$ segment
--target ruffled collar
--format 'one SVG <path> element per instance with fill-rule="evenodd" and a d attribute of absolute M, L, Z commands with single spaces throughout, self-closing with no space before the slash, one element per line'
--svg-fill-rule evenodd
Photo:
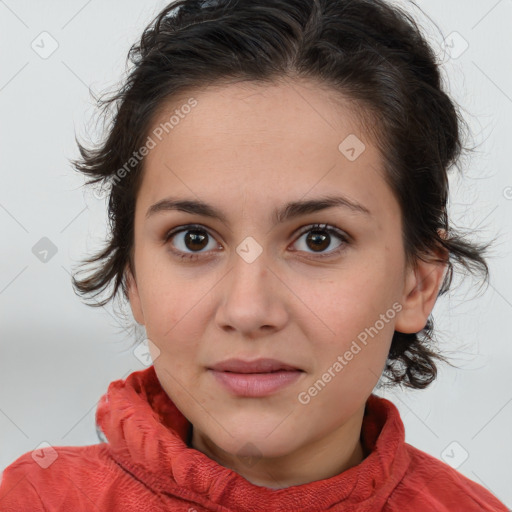
<path fill-rule="evenodd" d="M 160 385 L 153 366 L 133 373 L 126 378 L 110 383 L 107 393 L 100 399 L 96 414 L 96 421 L 108 440 L 110 454 L 113 459 L 154 492 L 178 496 L 185 500 L 207 506 L 208 503 L 243 512 L 258 510 L 284 511 L 288 510 L 319 511 L 347 510 L 347 506 L 357 506 L 352 510 L 365 510 L 370 504 L 373 510 L 379 510 L 407 471 L 409 456 L 406 449 L 404 427 L 395 404 L 372 393 L 367 400 L 361 433 L 361 442 L 367 457 L 359 464 L 331 478 L 277 490 L 254 485 L 232 470 L 221 465 L 187 444 L 191 431 L 191 424 L 176 407 Z"/>

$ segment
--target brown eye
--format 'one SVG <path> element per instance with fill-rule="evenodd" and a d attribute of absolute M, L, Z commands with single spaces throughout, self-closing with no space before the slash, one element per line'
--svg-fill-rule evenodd
<path fill-rule="evenodd" d="M 186 226 L 169 233 L 165 236 L 165 242 L 170 243 L 172 247 L 172 251 L 185 258 L 188 257 L 194 257 L 196 252 L 198 256 L 218 247 L 219 245 L 209 232 L 200 226 Z"/>
<path fill-rule="evenodd" d="M 195 251 L 203 249 L 207 245 L 206 243 L 208 239 L 208 235 L 204 231 L 195 229 L 193 230 L 189 230 L 185 232 L 184 241 L 185 246 L 189 249 Z"/>
<path fill-rule="evenodd" d="M 329 246 L 331 239 L 330 235 L 324 231 L 316 230 L 311 230 L 306 238 L 306 243 L 309 247 L 315 251 L 320 251 L 324 250 Z"/>
<path fill-rule="evenodd" d="M 298 245 L 297 250 L 305 252 L 309 254 L 316 254 L 320 257 L 335 255 L 342 251 L 349 243 L 348 236 L 337 228 L 326 224 L 322 225 L 317 224 L 308 226 L 304 229 L 295 244 Z"/>

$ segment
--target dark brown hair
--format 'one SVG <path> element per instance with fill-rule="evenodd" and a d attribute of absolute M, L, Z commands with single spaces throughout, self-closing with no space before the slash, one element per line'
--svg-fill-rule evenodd
<path fill-rule="evenodd" d="M 243 81 L 266 83 L 297 77 L 311 79 L 351 100 L 368 132 L 373 135 L 384 160 L 385 178 L 400 204 L 403 222 L 403 237 L 407 264 L 414 266 L 418 259 L 448 261 L 448 269 L 439 293 L 444 294 L 451 285 L 454 263 L 469 271 L 482 273 L 487 283 L 489 270 L 483 255 L 489 245 L 476 245 L 449 225 L 447 211 L 449 169 L 457 165 L 464 148 L 461 139 L 468 127 L 455 104 L 444 91 L 438 61 L 414 19 L 406 11 L 380 0 L 180 0 L 168 5 L 150 24 L 127 54 L 132 66 L 126 79 L 111 97 L 98 102 L 107 115 L 112 110 L 111 124 L 100 146 L 89 150 L 77 141 L 82 159 L 73 161 L 74 168 L 87 176 L 88 184 L 100 184 L 108 189 L 109 240 L 104 249 L 81 264 L 94 264 L 93 272 L 80 279 L 73 277 L 73 286 L 80 296 L 90 297 L 90 306 L 102 306 L 117 296 L 120 288 L 127 300 L 125 268 L 128 264 L 134 275 L 133 254 L 135 204 L 142 177 L 144 159 L 134 162 L 127 170 L 126 164 L 145 143 L 154 117 L 169 99 L 203 87 Z M 434 359 L 450 362 L 434 349 L 433 320 L 431 314 L 424 329 L 414 335 L 395 331 L 384 373 L 392 385 L 399 384 L 418 389 L 425 388 L 436 378 L 437 370 Z M 94 299 L 110 287 L 110 293 L 101 302 Z"/>

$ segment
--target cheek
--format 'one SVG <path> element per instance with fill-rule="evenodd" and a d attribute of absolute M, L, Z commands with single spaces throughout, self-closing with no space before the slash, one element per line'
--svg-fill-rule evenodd
<path fill-rule="evenodd" d="M 394 286 L 389 282 L 390 274 L 383 269 L 376 268 L 376 265 L 357 265 L 341 270 L 335 277 L 315 282 L 305 278 L 297 289 L 297 294 L 311 311 L 305 318 L 316 318 L 323 322 L 313 322 L 316 329 L 320 324 L 325 335 L 324 340 L 332 338 L 332 342 L 336 343 L 341 339 L 346 340 L 357 335 L 367 327 L 373 325 L 380 315 L 385 313 L 392 305 L 393 290 Z"/>
<path fill-rule="evenodd" d="M 169 350 L 172 346 L 171 341 L 178 338 L 194 339 L 192 332 L 197 326 L 198 311 L 201 307 L 201 298 L 203 294 L 197 282 L 184 282 L 174 276 L 167 275 L 163 272 L 152 271 L 141 277 L 142 286 L 138 285 L 146 324 L 146 331 L 149 339 L 153 340 L 158 346 L 162 345 L 161 350 Z"/>
<path fill-rule="evenodd" d="M 374 264 L 348 268 L 335 279 L 326 280 L 319 285 L 312 288 L 310 282 L 309 289 L 303 282 L 302 293 L 308 293 L 306 301 L 316 315 L 309 314 L 303 317 L 302 327 L 311 343 L 315 345 L 316 356 L 319 363 L 315 372 L 321 374 L 329 368 L 350 387 L 357 387 L 378 380 L 386 360 L 394 331 L 396 311 L 393 307 L 394 286 L 392 273 L 387 272 L 384 268 Z M 338 372 L 331 368 L 338 361 L 342 367 L 337 365 Z M 338 355 L 343 359 L 340 363 Z"/>

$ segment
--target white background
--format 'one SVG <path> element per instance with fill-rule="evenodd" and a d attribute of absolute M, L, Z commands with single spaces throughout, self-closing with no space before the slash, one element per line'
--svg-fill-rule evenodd
<path fill-rule="evenodd" d="M 0 2 L 0 296 L 0 470 L 44 440 L 55 446 L 97 444 L 94 426 L 95 406 L 110 382 L 145 367 L 132 353 L 133 334 L 123 328 L 110 307 L 93 309 L 83 305 L 73 292 L 69 272 L 100 244 L 106 232 L 105 203 L 81 188 L 84 179 L 72 170 L 68 160 L 78 156 L 73 135 L 94 135 L 94 103 L 88 87 L 97 95 L 121 80 L 128 49 L 165 2 L 77 0 L 65 2 L 8 0 Z M 512 132 L 512 0 L 424 0 L 417 3 L 441 29 L 441 35 L 423 14 L 409 7 L 442 58 L 449 91 L 460 105 L 472 128 L 478 149 L 465 166 L 465 179 L 452 178 L 450 209 L 455 226 L 474 229 L 479 241 L 499 237 L 490 260 L 491 286 L 478 293 L 477 282 L 467 279 L 454 292 L 439 299 L 433 312 L 441 347 L 461 369 L 442 366 L 438 380 L 425 391 L 377 391 L 397 404 L 406 428 L 406 441 L 440 459 L 455 461 L 460 472 L 483 485 L 512 509 L 512 339 L 508 322 L 512 314 L 511 230 L 512 224 L 512 174 L 509 151 Z M 43 264 L 31 250 L 45 236 L 57 247 L 57 253 Z M 40 33 L 47 31 L 59 46 L 49 58 L 41 58 L 30 46 L 44 37 L 47 52 L 52 40 Z M 444 53 L 443 39 L 448 36 L 454 47 Z"/>

